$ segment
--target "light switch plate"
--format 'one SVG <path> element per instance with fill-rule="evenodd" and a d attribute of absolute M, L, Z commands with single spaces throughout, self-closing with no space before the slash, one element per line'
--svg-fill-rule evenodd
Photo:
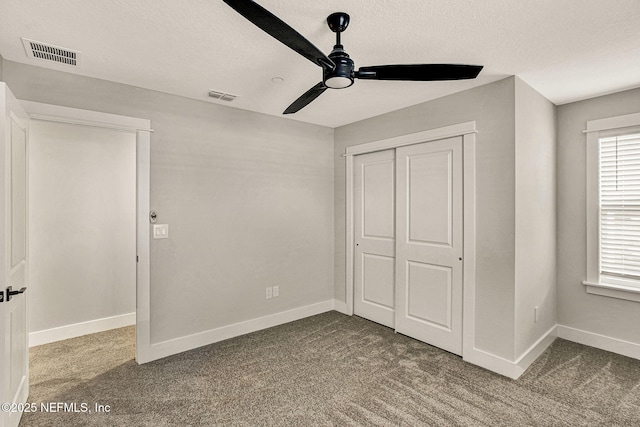
<path fill-rule="evenodd" d="M 153 239 L 165 239 L 169 237 L 169 225 L 167 224 L 154 224 L 153 227 Z"/>

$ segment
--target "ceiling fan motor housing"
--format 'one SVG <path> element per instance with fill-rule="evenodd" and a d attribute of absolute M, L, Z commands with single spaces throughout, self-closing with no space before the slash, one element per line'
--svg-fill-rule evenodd
<path fill-rule="evenodd" d="M 326 87 L 336 89 L 340 89 L 350 87 L 354 82 L 354 62 L 350 59 L 348 54 L 343 50 L 343 46 L 338 44 L 334 46 L 333 51 L 328 56 L 335 64 L 335 68 L 332 70 L 324 67 L 323 76 L 323 81 Z"/>

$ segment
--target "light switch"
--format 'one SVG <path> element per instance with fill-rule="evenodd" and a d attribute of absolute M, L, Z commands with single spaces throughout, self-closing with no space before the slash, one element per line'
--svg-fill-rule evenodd
<path fill-rule="evenodd" d="M 165 239 L 169 237 L 169 225 L 167 224 L 154 224 L 153 227 L 153 239 Z"/>

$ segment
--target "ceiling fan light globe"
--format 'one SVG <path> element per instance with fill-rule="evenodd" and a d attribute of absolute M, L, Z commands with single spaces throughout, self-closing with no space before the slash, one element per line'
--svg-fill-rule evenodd
<path fill-rule="evenodd" d="M 327 87 L 334 89 L 339 89 L 346 88 L 352 85 L 354 81 L 351 78 L 342 76 L 334 76 L 326 79 L 324 83 Z"/>

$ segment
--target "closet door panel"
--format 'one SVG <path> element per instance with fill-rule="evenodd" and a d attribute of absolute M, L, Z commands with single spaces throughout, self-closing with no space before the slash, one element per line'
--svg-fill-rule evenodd
<path fill-rule="evenodd" d="M 354 313 L 358 315 L 389 327 L 394 327 L 395 309 L 395 163 L 395 149 L 356 156 L 354 160 L 354 227 L 355 231 L 354 266 Z"/>
<path fill-rule="evenodd" d="M 397 205 L 396 234 L 396 306 L 395 327 L 398 332 L 412 337 L 457 354 L 462 353 L 462 189 L 462 137 L 397 148 L 396 153 L 396 190 Z"/>

